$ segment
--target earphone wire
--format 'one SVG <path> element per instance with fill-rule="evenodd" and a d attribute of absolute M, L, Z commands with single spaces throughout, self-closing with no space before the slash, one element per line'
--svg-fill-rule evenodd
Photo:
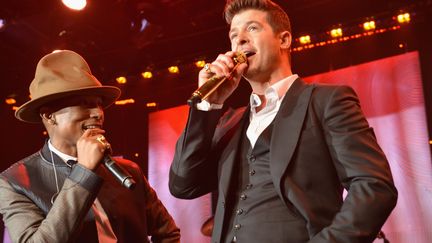
<path fill-rule="evenodd" d="M 56 185 L 57 192 L 52 196 L 50 202 L 51 200 L 51 204 L 54 204 L 55 197 L 58 195 L 60 190 L 59 189 L 58 179 L 56 171 L 55 164 L 53 156 L 53 153 L 51 149 L 50 150 L 51 160 L 54 172 L 55 181 Z"/>

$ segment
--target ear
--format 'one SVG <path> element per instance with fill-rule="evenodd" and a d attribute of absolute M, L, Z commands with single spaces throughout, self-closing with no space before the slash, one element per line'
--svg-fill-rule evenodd
<path fill-rule="evenodd" d="M 290 32 L 288 31 L 282 31 L 279 35 L 281 47 L 283 49 L 289 49 L 291 47 L 292 41 L 292 36 Z"/>
<path fill-rule="evenodd" d="M 55 117 L 53 112 L 49 109 L 44 107 L 40 109 L 40 117 L 41 117 L 43 121 L 47 122 L 48 124 L 55 125 L 56 123 Z"/>

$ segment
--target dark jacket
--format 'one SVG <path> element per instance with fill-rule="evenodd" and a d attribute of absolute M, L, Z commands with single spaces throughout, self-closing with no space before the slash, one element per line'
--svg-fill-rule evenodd
<path fill-rule="evenodd" d="M 270 148 L 270 170 L 275 188 L 281 200 L 293 211 L 305 220 L 311 242 L 338 242 L 343 243 L 372 242 L 392 210 L 396 206 L 397 195 L 387 159 L 377 143 L 373 130 L 369 125 L 362 112 L 355 92 L 347 86 L 313 85 L 304 83 L 301 79 L 297 79 L 288 91 L 275 118 Z M 171 168 L 169 185 L 171 193 L 176 197 L 188 199 L 195 198 L 218 189 L 219 196 L 216 209 L 212 242 L 220 242 L 222 227 L 225 215 L 225 206 L 229 184 L 238 146 L 241 137 L 240 120 L 247 110 L 243 109 L 227 111 L 223 117 L 220 111 L 205 112 L 192 109 L 185 129 L 177 143 L 175 154 Z M 343 201 L 343 187 L 348 191 L 348 196 Z M 276 237 L 274 232 L 268 232 L 269 238 Z"/>
<path fill-rule="evenodd" d="M 97 174 L 77 164 L 70 167 L 53 153 L 60 190 L 52 205 L 51 199 L 57 191 L 51 155 L 46 143 L 42 150 L 14 164 L 0 175 L 0 211 L 11 238 L 15 242 L 97 242 L 97 232 L 91 207 L 96 197 L 100 202 L 109 219 L 112 228 L 119 242 L 148 242 L 148 236 L 152 236 L 152 241 L 168 243 L 179 242 L 180 233 L 173 220 L 145 178 L 137 165 L 130 161 L 122 159 L 116 159 L 117 163 L 129 171 L 137 183 L 136 187 L 131 191 L 120 185 L 104 166 L 99 166 Z"/>

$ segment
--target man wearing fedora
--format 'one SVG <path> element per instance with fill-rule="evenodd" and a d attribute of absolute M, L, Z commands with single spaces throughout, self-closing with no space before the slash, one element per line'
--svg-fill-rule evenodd
<path fill-rule="evenodd" d="M 14 164 L 0 175 L 0 212 L 11 239 L 16 242 L 149 242 L 149 236 L 153 242 L 179 242 L 180 232 L 172 218 L 153 190 L 137 165 L 125 159 L 115 159 L 117 164 L 131 174 L 136 183 L 133 191 L 123 187 L 104 166 L 99 166 L 110 146 L 103 135 L 104 109 L 113 103 L 120 95 L 120 90 L 112 86 L 104 86 L 92 75 L 89 67 L 85 60 L 75 52 L 65 50 L 46 55 L 38 62 L 34 79 L 30 85 L 31 100 L 18 108 L 15 114 L 19 120 L 32 123 L 43 123 L 50 137 L 41 150 Z"/>

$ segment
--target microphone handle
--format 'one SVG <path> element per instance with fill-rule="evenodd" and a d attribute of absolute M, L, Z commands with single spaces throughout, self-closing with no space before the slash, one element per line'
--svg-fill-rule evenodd
<path fill-rule="evenodd" d="M 116 163 L 112 157 L 108 154 L 105 154 L 104 159 L 103 157 L 103 162 L 106 167 L 122 185 L 129 189 L 133 189 L 134 188 L 136 183 L 133 178 L 126 170 Z"/>
<path fill-rule="evenodd" d="M 218 77 L 214 76 L 205 82 L 205 83 L 192 93 L 191 97 L 188 99 L 187 103 L 192 107 L 196 107 L 196 104 L 200 103 L 203 99 L 205 99 L 215 91 L 227 78 L 226 76 L 222 76 Z M 229 76 L 233 75 L 232 74 L 238 66 L 242 63 L 243 63 L 247 62 L 247 55 L 242 52 L 238 52 L 234 58 L 233 58 L 235 65 L 231 71 Z"/>

